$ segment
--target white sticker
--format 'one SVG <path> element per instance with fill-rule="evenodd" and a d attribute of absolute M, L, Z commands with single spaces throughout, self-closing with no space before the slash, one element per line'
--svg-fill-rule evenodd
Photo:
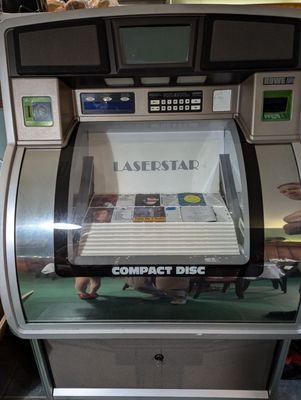
<path fill-rule="evenodd" d="M 213 112 L 223 112 L 230 111 L 231 109 L 231 98 L 232 92 L 231 88 L 226 90 L 215 90 L 213 93 Z"/>

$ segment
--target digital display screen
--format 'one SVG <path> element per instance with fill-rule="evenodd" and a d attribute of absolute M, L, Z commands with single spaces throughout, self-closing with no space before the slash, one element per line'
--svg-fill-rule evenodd
<path fill-rule="evenodd" d="M 292 90 L 272 90 L 268 91 L 263 91 L 263 99 L 262 120 L 265 121 L 288 121 L 291 119 L 292 105 Z"/>
<path fill-rule="evenodd" d="M 129 27 L 120 27 L 119 31 L 120 35 L 122 58 L 122 63 L 130 65 L 157 64 L 168 64 L 177 63 L 181 64 L 189 62 L 189 53 L 191 30 L 192 30 L 191 25 L 185 25 L 169 26 L 165 26 L 151 26 Z"/>
<path fill-rule="evenodd" d="M 60 27 L 23 32 L 19 33 L 20 60 L 22 67 L 43 67 L 60 66 L 64 67 L 81 66 L 97 66 L 101 64 L 97 28 L 95 25 L 84 25 L 80 26 L 74 26 Z"/>
<path fill-rule="evenodd" d="M 269 113 L 285 112 L 287 108 L 288 98 L 286 97 L 280 97 L 276 98 L 265 98 L 264 100 L 264 104 L 263 111 Z"/>
<path fill-rule="evenodd" d="M 217 20 L 213 22 L 212 41 L 210 53 L 210 62 L 236 62 L 284 60 L 292 60 L 294 56 L 294 45 L 295 25 L 291 24 L 263 22 L 264 21 L 228 20 Z"/>

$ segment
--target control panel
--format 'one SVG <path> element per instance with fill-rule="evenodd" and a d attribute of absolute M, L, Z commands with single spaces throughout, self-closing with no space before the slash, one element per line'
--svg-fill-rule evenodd
<path fill-rule="evenodd" d="M 81 103 L 82 113 L 85 114 L 130 114 L 135 113 L 135 97 L 134 93 L 130 92 L 110 92 L 106 93 L 81 93 Z"/>
<path fill-rule="evenodd" d="M 180 91 L 176 92 L 149 92 L 148 97 L 148 109 L 149 113 L 165 113 L 198 112 L 202 112 L 203 92 L 201 91 Z"/>

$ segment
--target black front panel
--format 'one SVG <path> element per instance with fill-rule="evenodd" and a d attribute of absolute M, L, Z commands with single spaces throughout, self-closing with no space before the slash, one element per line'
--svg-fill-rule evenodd
<path fill-rule="evenodd" d="M 271 71 L 298 68 L 299 64 L 300 20 L 266 16 L 232 15 L 209 15 L 164 15 L 156 16 L 92 18 L 54 22 L 19 27 L 7 32 L 7 44 L 10 61 L 10 72 L 12 76 L 29 75 L 68 76 L 68 83 L 75 87 L 104 87 L 105 83 L 99 76 L 113 76 L 135 77 L 135 86 L 141 85 L 139 77 L 148 76 L 164 76 L 171 77 L 170 84 L 175 85 L 177 76 L 206 74 L 205 84 L 235 84 L 241 82 L 254 72 L 267 69 Z"/>
<path fill-rule="evenodd" d="M 222 69 L 227 68 L 232 68 L 236 69 L 253 67 L 258 68 L 270 67 L 268 68 L 296 66 L 297 62 L 297 58 L 299 37 L 299 24 L 294 20 L 282 20 L 278 18 L 248 17 L 242 16 L 238 17 L 234 16 L 222 16 L 208 19 L 207 45 L 206 54 L 204 61 L 205 67 Z"/>
<path fill-rule="evenodd" d="M 67 73 L 100 73 L 109 72 L 109 65 L 107 47 L 107 41 L 103 21 L 97 21 L 97 24 L 92 21 L 85 22 L 84 20 L 76 23 L 67 21 L 54 24 L 45 24 L 20 28 L 15 30 L 15 41 L 18 73 L 28 75 L 55 75 Z"/>

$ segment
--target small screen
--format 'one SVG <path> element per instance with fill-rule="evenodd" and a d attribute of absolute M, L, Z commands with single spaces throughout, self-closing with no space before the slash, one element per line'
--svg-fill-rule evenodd
<path fill-rule="evenodd" d="M 262 120 L 265 121 L 288 121 L 291 119 L 292 105 L 292 90 L 272 90 L 268 91 L 263 91 L 263 99 Z"/>
<path fill-rule="evenodd" d="M 120 32 L 122 59 L 122 63 L 131 65 L 180 63 L 187 63 L 189 60 L 189 50 L 191 30 L 191 25 L 184 25 L 182 26 L 158 26 L 136 27 L 121 27 Z"/>
<path fill-rule="evenodd" d="M 264 109 L 263 107 L 264 112 L 271 113 L 285 112 L 287 108 L 288 98 L 286 97 L 279 97 L 277 98 L 265 98 L 264 101 Z"/>
<path fill-rule="evenodd" d="M 286 24 L 252 21 L 244 21 L 216 20 L 213 25 L 212 41 L 210 55 L 210 62 L 226 62 L 261 61 L 284 60 L 292 60 L 294 56 L 294 42 L 295 26 L 292 24 Z"/>
<path fill-rule="evenodd" d="M 75 66 L 96 66 L 101 64 L 100 58 L 97 28 L 95 25 L 85 25 L 81 26 L 74 26 L 46 29 L 20 33 L 19 38 L 21 65 L 24 67 L 28 67 Z"/>

